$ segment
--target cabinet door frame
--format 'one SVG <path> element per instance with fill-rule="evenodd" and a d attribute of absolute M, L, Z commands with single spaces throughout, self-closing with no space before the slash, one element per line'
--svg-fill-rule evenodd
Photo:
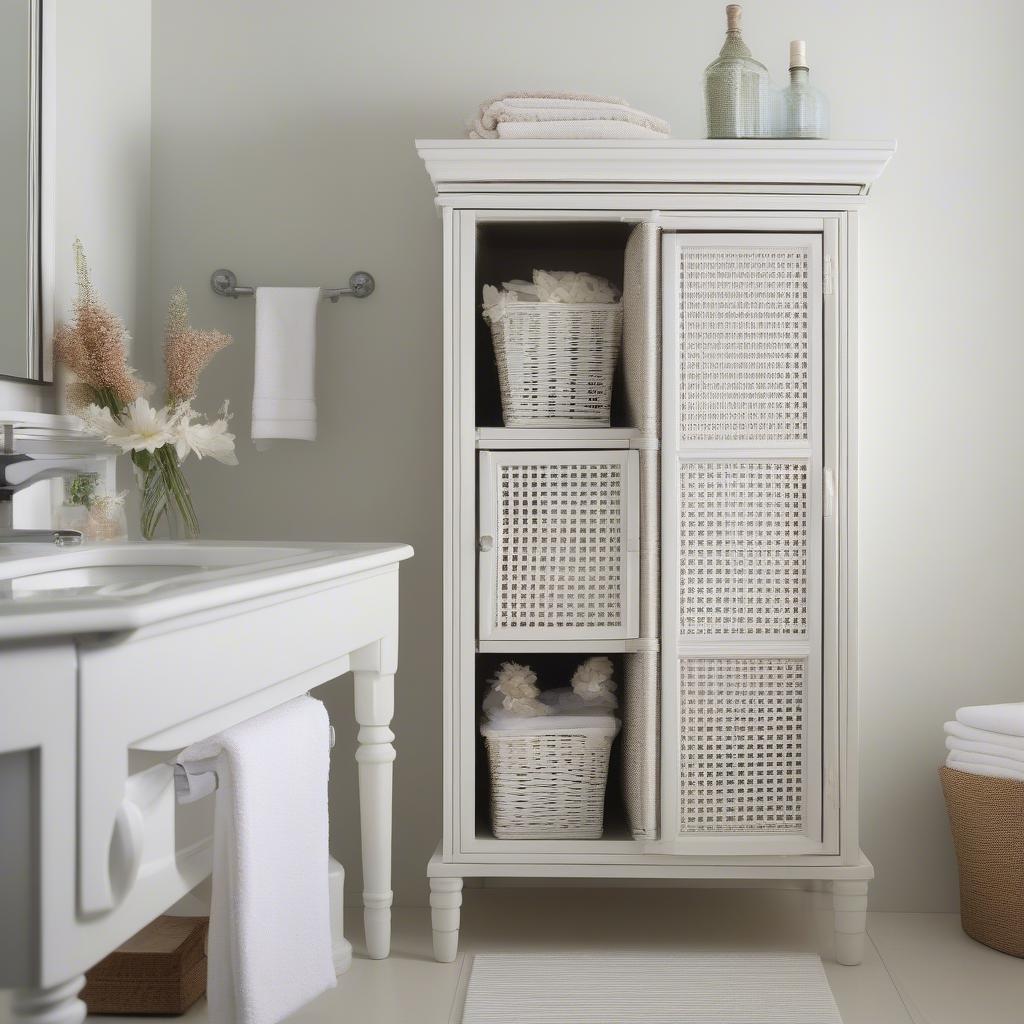
<path fill-rule="evenodd" d="M 662 239 L 662 673 L 661 837 L 649 850 L 684 855 L 830 855 L 839 853 L 840 679 L 838 633 L 838 514 L 834 494 L 839 472 L 839 419 L 837 282 L 839 278 L 837 222 L 830 218 L 784 217 L 711 218 L 665 217 Z M 761 246 L 811 241 L 810 308 L 820 310 L 819 342 L 812 338 L 811 394 L 818 402 L 810 417 L 810 445 L 794 446 L 776 442 L 681 442 L 679 393 L 680 351 L 677 324 L 680 305 L 678 263 L 683 247 L 713 244 Z M 810 461 L 809 520 L 820 537 L 821 565 L 808 600 L 821 609 L 818 627 L 804 641 L 794 637 L 763 638 L 681 637 L 679 625 L 679 469 L 683 461 L 776 459 L 788 457 Z M 804 797 L 811 811 L 804 833 L 680 833 L 681 764 L 680 689 L 679 658 L 686 655 L 712 657 L 801 657 L 809 659 L 806 720 L 807 762 Z"/>

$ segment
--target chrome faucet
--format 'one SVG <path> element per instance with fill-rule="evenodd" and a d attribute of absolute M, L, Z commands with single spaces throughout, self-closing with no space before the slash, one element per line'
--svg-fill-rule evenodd
<path fill-rule="evenodd" d="M 37 529 L 13 529 L 13 497 L 16 492 L 41 480 L 73 476 L 86 472 L 97 472 L 103 469 L 103 462 L 96 458 L 68 456 L 32 456 L 13 453 L 13 429 L 8 425 L 2 425 L 0 437 L 0 544 L 13 543 L 52 543 L 60 546 L 81 544 L 82 532 L 73 530 Z"/>

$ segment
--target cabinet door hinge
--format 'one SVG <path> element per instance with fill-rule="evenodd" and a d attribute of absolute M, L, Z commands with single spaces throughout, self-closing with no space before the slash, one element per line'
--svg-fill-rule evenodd
<path fill-rule="evenodd" d="M 829 295 L 833 293 L 833 261 L 831 255 L 825 254 L 823 260 L 823 295 Z"/>

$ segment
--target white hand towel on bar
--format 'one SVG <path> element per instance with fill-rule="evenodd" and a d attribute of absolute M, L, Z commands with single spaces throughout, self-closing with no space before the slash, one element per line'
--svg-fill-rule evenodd
<path fill-rule="evenodd" d="M 256 287 L 255 366 L 252 417 L 252 437 L 259 450 L 267 449 L 269 439 L 315 440 L 317 435 L 317 416 L 314 385 L 318 309 L 321 292 L 319 287 Z"/>
<path fill-rule="evenodd" d="M 1024 738 L 1011 735 L 993 732 L 987 730 L 975 729 L 957 722 L 945 722 L 944 729 L 947 736 L 955 737 L 974 742 L 995 744 L 1024 750 Z"/>
<path fill-rule="evenodd" d="M 218 783 L 215 812 L 213 885 L 208 945 L 208 998 L 210 1019 L 218 1024 L 275 1024 L 336 983 L 332 957 L 328 878 L 328 827 L 327 794 L 331 727 L 322 702 L 304 695 L 187 748 L 177 759 L 184 765 L 216 757 Z"/>
<path fill-rule="evenodd" d="M 976 729 L 1020 737 L 1024 737 L 1024 702 L 977 706 L 970 706 L 959 709 L 956 713 L 956 720 L 963 725 Z"/>

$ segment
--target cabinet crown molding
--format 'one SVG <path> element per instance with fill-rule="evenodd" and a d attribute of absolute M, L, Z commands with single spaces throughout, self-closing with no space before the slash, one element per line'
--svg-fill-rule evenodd
<path fill-rule="evenodd" d="M 804 186 L 798 190 L 813 194 L 822 186 L 844 186 L 856 194 L 865 194 L 882 173 L 897 148 L 894 140 L 849 141 L 833 140 L 489 140 L 452 139 L 448 140 L 416 140 L 417 152 L 423 160 L 436 192 L 470 191 L 482 183 L 511 186 L 596 183 L 651 186 L 669 186 L 693 184 Z"/>

